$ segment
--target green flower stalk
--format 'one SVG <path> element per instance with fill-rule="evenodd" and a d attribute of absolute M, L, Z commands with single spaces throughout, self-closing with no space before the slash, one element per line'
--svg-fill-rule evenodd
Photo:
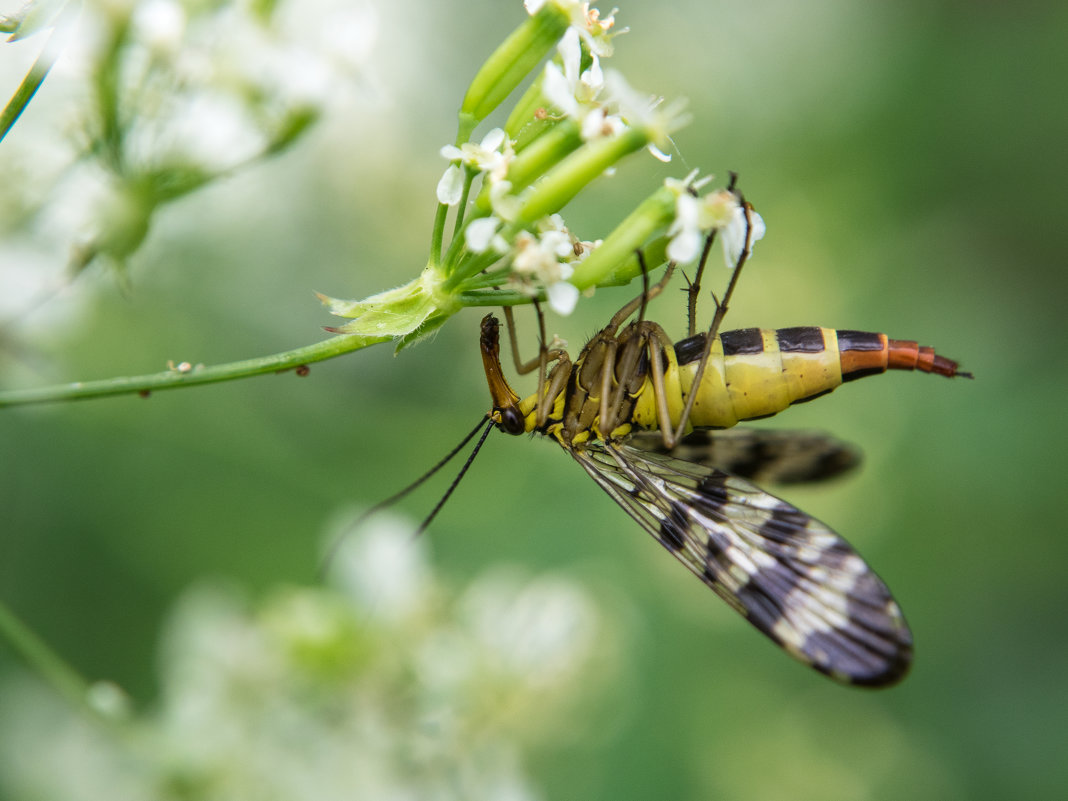
<path fill-rule="evenodd" d="M 561 1 L 525 4 L 532 14 L 481 67 L 464 98 L 457 141 L 440 152 L 450 162 L 437 187 L 439 206 L 430 257 L 421 277 L 403 286 L 357 302 L 323 298 L 332 312 L 354 320 L 330 331 L 354 335 L 396 337 L 401 347 L 427 334 L 464 306 L 546 301 L 557 313 L 570 314 L 583 290 L 622 282 L 638 274 L 635 252 L 652 243 L 657 267 L 670 246 L 666 234 L 677 223 L 678 189 L 662 188 L 649 197 L 604 240 L 585 240 L 570 231 L 559 212 L 588 186 L 628 156 L 645 148 L 661 159 L 671 133 L 687 122 L 681 103 L 668 104 L 634 91 L 620 74 L 602 69 L 601 61 L 612 54 L 611 33 L 615 21 L 582 4 Z M 537 74 L 508 117 L 505 128 L 494 128 L 476 141 L 473 127 L 530 75 L 555 43 L 556 53 Z M 448 211 L 454 212 L 454 235 L 446 248 L 443 238 Z M 466 204 L 477 178 L 480 183 L 472 206 Z M 685 194 L 697 193 L 691 176 Z M 697 228 L 685 224 L 687 242 Z"/>
<path fill-rule="evenodd" d="M 603 138 L 586 144 L 581 150 L 577 151 L 540 179 L 523 201 L 518 216 L 522 222 L 532 223 L 540 218 L 558 211 L 576 196 L 593 180 L 608 170 L 624 157 L 646 146 L 650 142 L 647 131 L 637 128 L 627 128 L 617 136 Z"/>
<path fill-rule="evenodd" d="M 478 72 L 469 87 L 460 108 L 457 146 L 467 141 L 473 131 L 531 72 L 557 42 L 567 28 L 569 20 L 567 14 L 554 3 L 546 3 L 514 31 L 494 52 Z"/>
<path fill-rule="evenodd" d="M 558 314 L 570 314 L 581 296 L 600 286 L 623 285 L 641 273 L 636 253 L 642 250 L 648 270 L 670 262 L 685 264 L 695 259 L 708 233 L 719 230 L 728 260 L 763 234 L 763 222 L 754 214 L 748 227 L 737 196 L 724 190 L 701 195 L 708 179 L 670 179 L 651 193 L 604 238 L 572 232 L 560 212 L 593 182 L 613 173 L 620 161 L 644 149 L 665 162 L 671 134 L 689 121 L 682 102 L 670 102 L 635 91 L 619 73 L 601 66 L 614 51 L 615 19 L 574 0 L 525 0 L 529 16 L 479 68 L 461 103 L 457 138 L 440 152 L 449 163 L 435 190 L 438 203 L 427 261 L 418 278 L 358 301 L 318 296 L 331 312 L 350 321 L 325 330 L 337 335 L 333 339 L 267 357 L 192 370 L 0 393 L 0 405 L 149 391 L 291 369 L 303 375 L 306 365 L 390 340 L 400 349 L 430 334 L 466 306 L 514 305 L 542 301 Z M 123 201 L 136 186 L 148 211 L 140 218 L 120 203 L 99 204 L 113 212 L 83 251 L 82 265 L 101 255 L 121 261 L 138 248 L 149 228 L 152 209 L 234 168 L 240 158 L 222 167 L 172 159 L 142 167 L 121 156 L 116 183 Z M 314 117 L 316 108 L 297 103 L 284 111 L 267 142 L 266 153 L 291 142 Z M 525 81 L 530 80 L 503 125 L 476 136 L 476 127 Z M 101 132 L 125 124 L 123 97 L 108 105 L 115 114 L 100 123 Z M 451 237 L 445 235 L 452 216 Z"/>

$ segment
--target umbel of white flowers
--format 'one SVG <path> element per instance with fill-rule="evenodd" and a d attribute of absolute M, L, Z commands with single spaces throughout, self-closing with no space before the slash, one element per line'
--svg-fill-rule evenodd
<path fill-rule="evenodd" d="M 603 17 L 587 4 L 569 0 L 527 1 L 528 18 L 491 54 L 471 82 L 460 109 L 457 141 L 440 149 L 449 163 L 436 188 L 438 207 L 428 262 L 421 275 L 407 284 L 357 302 L 321 297 L 333 313 L 354 320 L 331 331 L 371 337 L 396 337 L 400 348 L 430 333 L 464 306 L 511 305 L 544 299 L 557 313 L 570 314 L 582 293 L 598 286 L 626 284 L 641 272 L 635 253 L 642 249 L 651 268 L 668 261 L 686 265 L 698 257 L 704 238 L 719 230 L 728 267 L 765 232 L 762 219 L 750 211 L 748 223 L 737 195 L 724 189 L 701 194 L 710 180 L 694 171 L 684 179 L 668 179 L 602 239 L 584 239 L 570 230 L 559 211 L 594 180 L 612 171 L 621 159 L 644 149 L 665 162 L 671 134 L 688 121 L 682 101 L 669 102 L 635 91 L 621 74 L 601 65 L 613 52 L 615 13 Z M 534 77 L 503 125 L 474 140 L 475 128 L 530 76 Z M 452 239 L 445 243 L 445 223 L 451 211 L 454 217 Z"/>

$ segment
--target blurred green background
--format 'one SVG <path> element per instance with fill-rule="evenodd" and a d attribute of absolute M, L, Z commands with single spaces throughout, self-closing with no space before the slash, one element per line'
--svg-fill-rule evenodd
<path fill-rule="evenodd" d="M 877 330 L 934 346 L 976 374 L 974 383 L 898 374 L 851 385 L 768 424 L 827 429 L 862 446 L 867 463 L 858 476 L 830 487 L 784 493 L 851 539 L 892 586 L 914 629 L 917 663 L 902 686 L 877 694 L 841 688 L 779 654 L 669 558 L 551 444 L 494 436 L 427 535 L 441 573 L 457 584 L 498 562 L 560 571 L 618 606 L 625 645 L 598 717 L 578 721 L 535 754 L 529 769 L 548 798 L 1050 799 L 1068 787 L 1068 664 L 1063 497 L 1064 302 L 1068 225 L 1064 224 L 1068 6 L 1059 3 L 781 2 L 624 4 L 614 65 L 639 89 L 688 98 L 695 122 L 675 136 L 678 151 L 669 166 L 642 157 L 596 185 L 566 217 L 582 238 L 597 238 L 668 175 L 734 170 L 770 229 L 741 283 L 727 327 L 814 325 Z M 381 500 L 423 472 L 473 425 L 489 403 L 476 346 L 479 312 L 469 309 L 431 340 L 396 357 L 386 346 L 315 366 L 304 380 L 290 374 L 170 393 L 0 411 L 0 592 L 7 603 L 87 677 L 115 679 L 141 704 L 153 698 L 158 626 L 177 595 L 203 576 L 227 576 L 253 588 L 314 580 L 325 530 L 340 511 Z M 296 149 L 165 210 L 132 266 L 133 293 L 126 297 L 99 271 L 72 290 L 89 298 L 74 318 L 59 305 L 34 311 L 31 340 L 9 329 L 23 355 L 4 361 L 7 387 L 156 372 L 169 360 L 211 364 L 266 354 L 314 341 L 331 321 L 311 292 L 356 298 L 408 281 L 424 264 L 442 162 L 436 149 L 453 139 L 458 101 L 482 58 L 522 19 L 518 3 L 381 3 L 376 101 L 329 119 Z M 550 327 L 577 347 L 633 290 L 605 290 Z M 677 336 L 685 324 L 682 299 L 668 295 L 654 312 Z M 447 478 L 401 505 L 417 519 L 431 507 Z M 0 670 L 15 670 L 13 654 L 0 644 Z"/>

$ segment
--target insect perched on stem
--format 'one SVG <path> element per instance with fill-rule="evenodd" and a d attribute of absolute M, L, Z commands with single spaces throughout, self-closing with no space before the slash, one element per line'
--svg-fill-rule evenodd
<path fill-rule="evenodd" d="M 718 332 L 750 245 L 748 238 L 707 332 L 694 332 L 694 310 L 710 237 L 695 280 L 690 286 L 690 336 L 674 344 L 660 325 L 645 319 L 646 303 L 663 290 L 674 270 L 670 263 L 660 281 L 650 287 L 643 265 L 644 292 L 617 312 L 572 361 L 564 350 L 547 348 L 542 314 L 536 306 L 542 342 L 536 359 L 521 361 L 510 308 L 505 313 L 517 373 L 538 372 L 538 390 L 522 400 L 505 380 L 499 357 L 499 323 L 492 314 L 482 319 L 480 345 L 493 405 L 488 419 L 508 434 L 540 433 L 556 440 L 621 507 L 719 596 L 792 656 L 843 683 L 881 687 L 902 679 L 912 659 L 912 637 L 903 616 L 885 584 L 847 542 L 822 523 L 756 486 L 751 480 L 794 482 L 814 480 L 841 472 L 857 460 L 850 447 L 823 435 L 785 431 L 727 430 L 737 422 L 765 417 L 830 391 L 844 382 L 892 368 L 971 377 L 931 349 L 873 333 L 811 327 Z M 742 202 L 748 224 L 752 211 Z"/>

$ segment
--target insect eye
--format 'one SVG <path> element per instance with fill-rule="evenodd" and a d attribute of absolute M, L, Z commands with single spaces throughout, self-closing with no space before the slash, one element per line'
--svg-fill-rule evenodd
<path fill-rule="evenodd" d="M 525 432 L 525 423 L 524 416 L 516 407 L 512 406 L 498 409 L 497 414 L 499 418 L 498 424 L 501 430 L 509 434 L 518 435 Z"/>

